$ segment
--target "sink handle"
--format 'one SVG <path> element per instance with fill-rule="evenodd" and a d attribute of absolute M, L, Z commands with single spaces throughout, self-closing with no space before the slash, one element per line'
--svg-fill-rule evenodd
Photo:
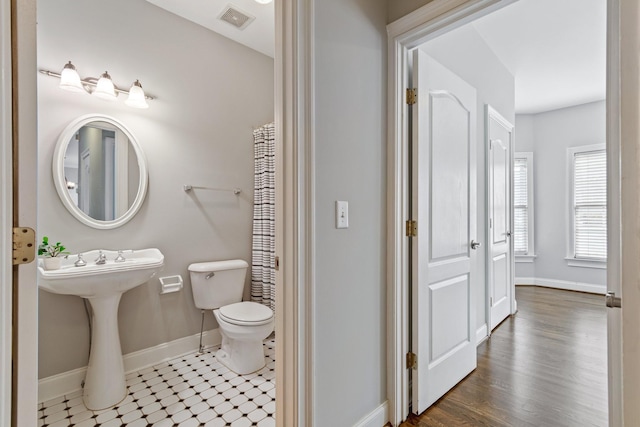
<path fill-rule="evenodd" d="M 119 249 L 118 254 L 114 261 L 117 262 L 125 262 L 126 260 L 126 259 L 123 255 L 123 251 Z"/>
<path fill-rule="evenodd" d="M 87 263 L 83 258 L 83 254 L 79 253 L 77 256 L 77 260 L 75 261 L 74 266 L 79 267 L 86 266 L 87 264 Z"/>

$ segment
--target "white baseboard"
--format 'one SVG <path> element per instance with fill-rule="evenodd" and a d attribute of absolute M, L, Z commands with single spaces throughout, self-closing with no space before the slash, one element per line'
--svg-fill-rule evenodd
<path fill-rule="evenodd" d="M 476 345 L 478 346 L 488 338 L 488 328 L 486 323 L 477 329 L 476 334 Z"/>
<path fill-rule="evenodd" d="M 592 284 L 552 279 L 525 277 L 515 277 L 516 285 L 532 285 L 544 287 L 575 291 L 598 294 L 602 295 L 606 294 L 606 286 L 603 285 Z"/>
<path fill-rule="evenodd" d="M 200 334 L 195 334 L 149 348 L 130 353 L 123 356 L 125 373 L 140 370 L 174 358 L 197 351 L 199 344 Z M 38 402 L 46 401 L 64 395 L 69 394 L 81 389 L 81 385 L 86 375 L 86 367 L 84 367 L 38 380 Z M 221 336 L 218 328 L 203 332 L 203 344 L 208 347 L 221 344 Z"/>
<path fill-rule="evenodd" d="M 353 427 L 382 427 L 389 421 L 388 414 L 388 401 L 386 401 L 378 407 L 373 411 L 358 422 Z"/>

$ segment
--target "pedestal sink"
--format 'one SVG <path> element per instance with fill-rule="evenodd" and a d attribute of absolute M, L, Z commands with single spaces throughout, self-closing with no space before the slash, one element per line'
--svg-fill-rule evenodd
<path fill-rule="evenodd" d="M 121 251 L 125 261 L 115 262 L 119 252 L 102 249 L 107 261 L 103 264 L 96 264 L 95 260 L 99 254 L 99 249 L 83 253 L 87 265 L 75 267 L 79 255 L 70 255 L 62 260 L 61 268 L 57 270 L 45 270 L 42 259 L 38 264 L 39 277 L 38 284 L 40 288 L 52 293 L 78 296 L 89 300 L 93 312 L 91 325 L 92 329 L 92 340 L 89 360 L 84 387 L 83 397 L 86 408 L 93 410 L 106 409 L 119 403 L 126 395 L 125 376 L 118 327 L 118 304 L 123 293 L 148 281 L 160 271 L 164 264 L 164 255 L 157 249 Z"/>

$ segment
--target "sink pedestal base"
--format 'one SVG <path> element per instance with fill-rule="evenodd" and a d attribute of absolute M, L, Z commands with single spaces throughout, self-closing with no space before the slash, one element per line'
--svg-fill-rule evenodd
<path fill-rule="evenodd" d="M 121 293 L 115 294 L 117 295 L 88 298 L 93 312 L 91 325 L 92 331 L 92 340 L 89 361 L 84 386 L 83 399 L 86 407 L 91 410 L 101 410 L 114 406 L 126 397 L 126 386 L 123 361 L 118 329 L 118 309 Z"/>

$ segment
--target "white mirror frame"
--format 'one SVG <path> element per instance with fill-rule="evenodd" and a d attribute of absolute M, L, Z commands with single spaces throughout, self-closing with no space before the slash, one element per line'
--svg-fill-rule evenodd
<path fill-rule="evenodd" d="M 52 170 L 54 185 L 63 204 L 72 215 L 82 223 L 90 227 L 98 229 L 111 229 L 119 227 L 131 220 L 140 209 L 145 199 L 148 186 L 148 171 L 146 158 L 136 139 L 125 125 L 111 117 L 98 114 L 88 114 L 80 117 L 70 123 L 63 131 L 57 141 L 53 157 Z M 114 220 L 104 221 L 94 219 L 79 209 L 73 201 L 66 187 L 64 167 L 64 160 L 69 141 L 80 128 L 92 122 L 105 122 L 117 127 L 127 136 L 136 154 L 139 170 L 139 185 L 137 194 L 132 204 L 125 214 Z"/>

